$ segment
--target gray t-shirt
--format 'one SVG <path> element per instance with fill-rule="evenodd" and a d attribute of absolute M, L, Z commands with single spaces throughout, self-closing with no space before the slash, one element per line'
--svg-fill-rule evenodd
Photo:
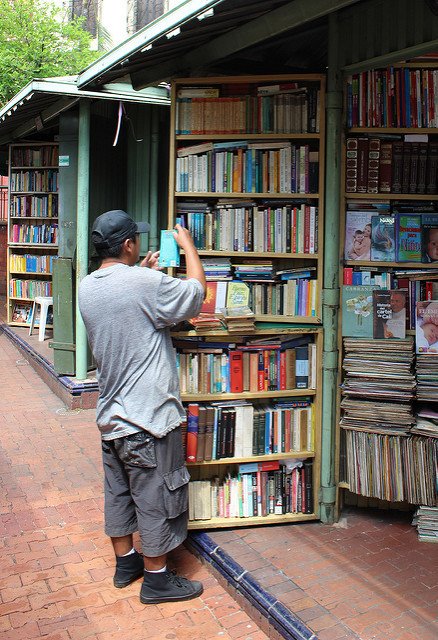
<path fill-rule="evenodd" d="M 195 279 L 180 280 L 148 268 L 116 264 L 91 273 L 83 279 L 79 288 L 79 307 L 87 330 L 89 342 L 96 361 L 99 396 L 97 407 L 97 424 L 105 441 L 144 430 L 157 437 L 162 437 L 179 425 L 185 414 L 180 398 L 175 355 L 171 340 L 169 326 L 197 315 L 202 305 L 204 294 L 202 285 Z"/>

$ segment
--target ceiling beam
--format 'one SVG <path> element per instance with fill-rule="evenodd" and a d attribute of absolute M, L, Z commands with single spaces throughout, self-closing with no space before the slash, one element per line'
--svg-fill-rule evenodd
<path fill-rule="evenodd" d="M 357 73 L 371 69 L 381 68 L 408 59 L 414 58 L 421 55 L 438 51 L 438 39 L 433 40 L 399 50 L 394 51 L 372 58 L 347 65 L 343 69 L 344 73 L 349 75 L 355 73 Z"/>
<path fill-rule="evenodd" d="M 132 86 L 138 90 L 144 88 L 153 82 L 177 75 L 193 67 L 199 66 L 200 61 L 205 66 L 292 29 L 344 8 L 359 0 L 305 0 L 295 0 L 263 15 L 223 34 L 207 43 L 191 51 L 185 55 L 131 74 Z"/>

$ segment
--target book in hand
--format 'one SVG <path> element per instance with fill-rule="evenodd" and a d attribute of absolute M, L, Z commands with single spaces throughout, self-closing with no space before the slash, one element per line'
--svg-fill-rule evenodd
<path fill-rule="evenodd" d="M 425 263 L 438 262 L 438 214 L 427 215 L 429 214 L 422 214 L 422 237 L 421 241 L 422 245 L 422 261 Z"/>
<path fill-rule="evenodd" d="M 174 232 L 173 230 L 162 230 L 160 238 L 160 246 L 159 267 L 176 267 L 180 265 L 180 252 L 179 247 L 175 239 Z"/>
<path fill-rule="evenodd" d="M 372 224 L 373 211 L 346 211 L 345 243 L 344 256 L 345 260 L 371 260 L 371 246 Z"/>
<path fill-rule="evenodd" d="M 377 286 L 347 285 L 342 286 L 342 335 L 347 337 L 373 337 L 373 291 L 377 289 Z"/>
<path fill-rule="evenodd" d="M 371 261 L 395 261 L 395 220 L 394 216 L 386 215 L 378 215 L 372 216 L 371 249 Z"/>
<path fill-rule="evenodd" d="M 415 337 L 416 349 L 416 354 L 438 354 L 438 300 L 431 300 L 429 301 L 420 301 L 416 303 L 416 333 Z"/>
<path fill-rule="evenodd" d="M 406 314 L 407 292 L 402 290 L 377 290 L 373 292 L 373 338 L 382 339 L 404 339 L 406 336 Z"/>

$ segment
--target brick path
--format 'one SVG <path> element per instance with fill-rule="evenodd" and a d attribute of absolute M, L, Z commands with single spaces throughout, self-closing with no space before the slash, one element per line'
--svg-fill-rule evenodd
<path fill-rule="evenodd" d="M 5 336 L 0 334 L 0 580 L 0 640 L 20 640 L 44 638 L 48 640 L 139 640 L 150 639 L 183 640 L 208 640 L 213 638 L 225 640 L 268 640 L 266 636 L 241 609 L 203 565 L 182 547 L 170 559 L 186 576 L 202 580 L 206 589 L 201 598 L 187 602 L 163 605 L 141 605 L 138 597 L 140 581 L 120 591 L 112 587 L 113 559 L 110 543 L 102 531 L 103 508 L 99 436 L 94 421 L 94 411 L 66 412 L 61 402 L 39 378 Z"/>

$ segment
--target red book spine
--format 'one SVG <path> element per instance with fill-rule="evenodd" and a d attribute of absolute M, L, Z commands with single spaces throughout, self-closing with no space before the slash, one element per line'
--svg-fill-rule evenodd
<path fill-rule="evenodd" d="M 280 377 L 279 375 L 280 390 L 286 390 L 286 355 L 285 351 L 281 351 L 280 354 Z"/>
<path fill-rule="evenodd" d="M 264 391 L 265 389 L 265 373 L 264 358 L 264 354 L 261 350 L 258 354 L 258 375 L 257 379 L 258 383 L 258 391 Z"/>
<path fill-rule="evenodd" d="M 186 462 L 196 462 L 198 436 L 199 410 L 199 404 L 189 404 L 187 411 L 187 435 L 186 458 Z"/>
<path fill-rule="evenodd" d="M 304 220 L 304 253 L 309 253 L 310 228 L 310 207 L 307 205 L 305 205 Z"/>
<path fill-rule="evenodd" d="M 433 300 L 433 282 L 431 281 L 426 281 L 425 284 L 425 298 L 427 301 L 432 300 Z"/>
<path fill-rule="evenodd" d="M 240 351 L 229 351 L 230 371 L 230 393 L 239 393 L 243 392 L 243 353 Z"/>
<path fill-rule="evenodd" d="M 343 284 L 346 285 L 352 285 L 353 283 L 353 268 L 351 267 L 345 267 L 343 271 Z"/>

